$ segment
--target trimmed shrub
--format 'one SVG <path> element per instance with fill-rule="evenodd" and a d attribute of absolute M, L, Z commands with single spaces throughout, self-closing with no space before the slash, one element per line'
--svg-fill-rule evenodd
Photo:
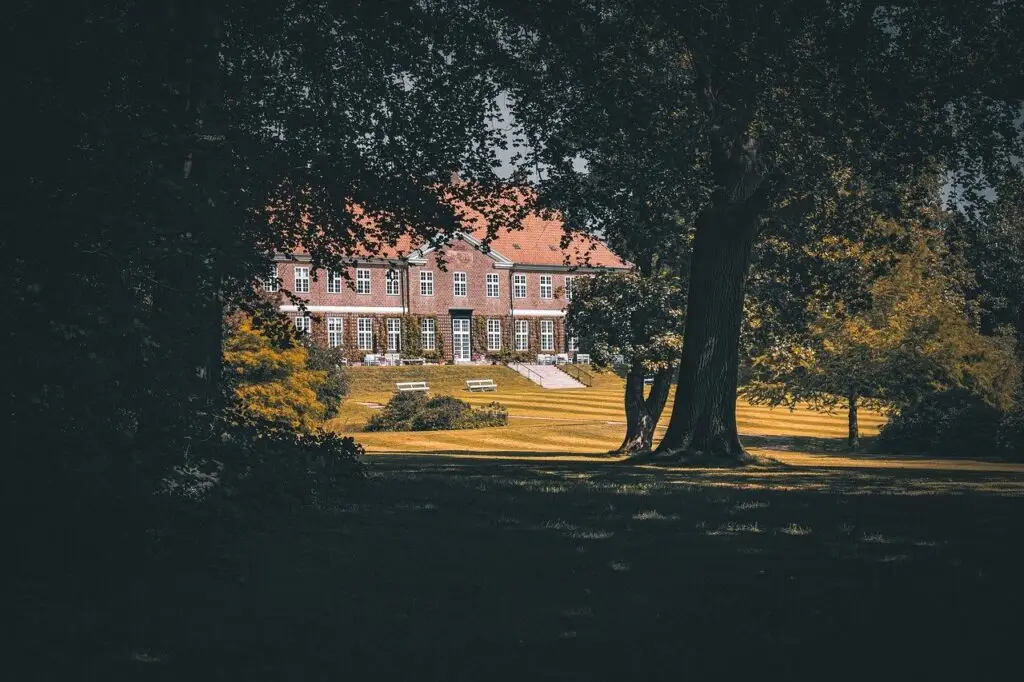
<path fill-rule="evenodd" d="M 984 457 L 1000 453 L 999 438 L 1003 413 L 966 390 L 954 389 L 925 395 L 916 403 L 901 410 L 882 428 L 878 441 L 879 448 L 887 452 L 950 456 L 954 455 Z"/>
<path fill-rule="evenodd" d="M 366 431 L 429 431 L 466 429 L 506 425 L 508 420 L 507 408 L 495 402 L 476 410 L 466 402 L 451 396 L 437 396 L 429 398 L 422 394 L 400 393 L 395 395 L 381 411 L 372 417 L 366 427 Z"/>

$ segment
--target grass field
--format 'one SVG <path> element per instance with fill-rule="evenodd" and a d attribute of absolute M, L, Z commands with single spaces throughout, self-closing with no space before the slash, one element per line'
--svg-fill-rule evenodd
<path fill-rule="evenodd" d="M 624 431 L 623 380 L 608 371 L 596 374 L 593 388 L 562 390 L 545 390 L 504 366 L 441 366 L 437 367 L 350 368 L 350 392 L 340 416 L 329 425 L 337 431 L 355 435 L 370 453 L 397 452 L 491 453 L 551 453 L 602 454 L 620 444 Z M 497 401 L 509 408 L 509 426 L 461 431 L 406 433 L 359 433 L 374 410 L 365 403 L 385 404 L 393 393 L 394 381 L 425 380 L 430 384 L 432 395 L 452 394 L 474 404 Z M 845 409 L 830 415 L 804 410 L 773 409 L 741 403 L 738 407 L 739 428 L 752 449 L 815 451 L 837 448 L 845 439 L 847 426 Z M 494 393 L 471 393 L 465 390 L 466 378 L 493 378 L 500 388 Z M 875 436 L 885 417 L 863 410 L 860 419 L 863 437 Z M 671 408 L 671 397 L 659 427 L 666 427 Z"/>

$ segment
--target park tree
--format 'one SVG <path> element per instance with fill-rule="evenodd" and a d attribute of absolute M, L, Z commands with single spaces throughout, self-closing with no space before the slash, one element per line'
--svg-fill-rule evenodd
<path fill-rule="evenodd" d="M 808 324 L 804 331 L 764 348 L 751 359 L 751 378 L 740 392 L 754 404 L 785 405 L 793 409 L 804 403 L 812 409 L 830 412 L 843 405 L 848 411 L 848 446 L 859 448 L 858 408 L 865 406 L 895 412 L 936 391 L 960 389 L 1003 411 L 1011 405 L 1020 375 L 1012 334 L 981 335 L 955 273 L 944 259 L 944 236 L 921 225 L 878 220 L 872 230 L 889 234 L 900 233 L 911 241 L 905 252 L 892 256 L 891 247 L 860 251 L 857 244 L 847 244 L 846 260 L 873 262 L 895 259 L 895 265 L 868 285 L 868 304 L 859 306 L 840 299 L 809 298 L 806 308 Z"/>
<path fill-rule="evenodd" d="M 614 453 L 635 454 L 649 452 L 652 447 L 655 429 L 667 400 L 682 340 L 683 318 L 683 294 L 678 278 L 670 273 L 645 274 L 635 270 L 629 273 L 604 273 L 588 278 L 581 278 L 567 311 L 567 324 L 586 341 L 587 349 L 599 363 L 609 364 L 620 356 L 626 368 L 625 394 L 626 432 L 623 442 Z M 654 375 L 650 390 L 645 398 L 645 378 Z"/>
<path fill-rule="evenodd" d="M 372 1 L 291 0 L 279 3 L 214 0 L 207 2 L 118 0 L 107 3 L 14 2 L 4 17 L 3 41 L 12 70 L 4 91 L 13 103 L 6 167 L 12 172 L 3 213 L 0 247 L 13 258 L 3 272 L 4 289 L 11 292 L 11 319 L 35 320 L 33 335 L 11 328 L 0 336 L 5 357 L 16 358 L 1 399 L 18 444 L 44 436 L 48 443 L 20 454 L 8 482 L 68 480 L 71 487 L 85 487 L 76 472 L 121 472 L 145 489 L 185 450 L 207 442 L 223 408 L 221 385 L 222 322 L 227 309 L 254 312 L 261 304 L 251 284 L 268 270 L 270 254 L 306 245 L 317 266 L 341 261 L 409 233 L 432 237 L 457 230 L 461 215 L 438 194 L 451 193 L 488 212 L 504 191 L 494 170 L 503 140 L 490 123 L 499 90 L 490 14 L 473 2 L 383 3 Z M 459 171 L 465 182 L 452 186 L 452 171 Z M 47 59 L 29 57 L 46 44 Z M 505 214 L 494 208 L 496 228 Z"/>
<path fill-rule="evenodd" d="M 231 332 L 225 340 L 224 357 L 227 373 L 227 384 L 232 394 L 233 406 L 241 418 L 271 425 L 278 428 L 287 428 L 309 433 L 320 427 L 327 413 L 327 406 L 318 398 L 322 388 L 327 382 L 328 371 L 308 369 L 308 350 L 295 340 L 284 346 L 274 344 L 269 336 L 253 326 L 251 318 L 243 318 L 235 323 Z"/>
<path fill-rule="evenodd" d="M 884 189 L 926 165 L 946 175 L 961 206 L 981 201 L 984 187 L 1014 174 L 1024 143 L 1019 121 L 1022 94 L 1020 2 L 809 2 L 802 0 L 775 2 L 610 2 L 598 6 L 584 1 L 563 3 L 502 3 L 512 20 L 523 28 L 515 53 L 522 72 L 513 110 L 535 141 L 533 158 L 547 173 L 540 186 L 578 186 L 596 149 L 615 139 L 673 179 L 668 185 L 686 192 L 700 203 L 688 225 L 694 232 L 679 387 L 669 428 L 658 449 L 662 455 L 736 462 L 748 461 L 737 434 L 735 413 L 739 341 L 748 274 L 761 233 L 774 223 L 780 233 L 800 229 L 803 215 L 820 199 L 842 190 L 837 180 Z M 610 229 L 645 229 L 623 223 Z"/>

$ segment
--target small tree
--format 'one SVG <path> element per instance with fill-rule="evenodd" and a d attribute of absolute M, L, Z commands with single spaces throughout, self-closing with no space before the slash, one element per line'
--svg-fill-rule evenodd
<path fill-rule="evenodd" d="M 812 299 L 808 305 L 808 328 L 802 337 L 787 339 L 752 357 L 751 382 L 740 390 L 753 403 L 794 406 L 806 401 L 813 410 L 830 411 L 845 403 L 849 413 L 848 442 L 851 449 L 859 446 L 858 408 L 864 406 L 893 409 L 908 405 L 930 392 L 952 388 L 966 389 L 994 406 L 1008 407 L 1020 376 L 1011 336 L 983 336 L 972 323 L 962 294 L 942 262 L 940 250 L 920 226 L 916 226 L 909 251 L 899 256 L 893 269 L 870 285 L 870 303 L 864 310 L 855 311 L 842 301 L 829 304 Z"/>
<path fill-rule="evenodd" d="M 305 348 L 297 344 L 286 347 L 275 346 L 263 332 L 253 326 L 249 318 L 243 318 L 228 337 L 225 344 L 224 359 L 229 385 L 233 394 L 236 408 L 242 417 L 307 432 L 313 432 L 326 416 L 326 408 L 318 398 L 318 391 L 327 380 L 327 372 L 307 369 L 308 354 Z"/>
<path fill-rule="evenodd" d="M 581 279 L 567 313 L 567 325 L 585 341 L 586 346 L 599 364 L 609 364 L 614 356 L 622 356 L 628 369 L 624 397 L 627 425 L 624 441 L 614 453 L 639 454 L 651 451 L 655 427 L 667 400 L 676 356 L 681 348 L 683 320 L 683 295 L 678 278 L 664 273 L 657 273 L 645 276 L 635 272 L 626 274 L 608 273 Z M 649 394 L 644 398 L 645 377 L 653 372 L 654 381 Z"/>

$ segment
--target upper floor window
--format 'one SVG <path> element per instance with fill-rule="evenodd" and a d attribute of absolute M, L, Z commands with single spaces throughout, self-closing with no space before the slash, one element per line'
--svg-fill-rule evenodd
<path fill-rule="evenodd" d="M 327 289 L 328 293 L 341 293 L 342 287 L 342 273 L 335 271 L 328 271 Z"/>
<path fill-rule="evenodd" d="M 309 293 L 310 289 L 310 271 L 308 267 L 294 267 L 294 289 L 296 293 Z"/>
<path fill-rule="evenodd" d="M 356 294 L 371 294 L 371 284 L 370 269 L 356 269 Z"/>
<path fill-rule="evenodd" d="M 386 273 L 386 295 L 396 296 L 399 295 L 399 274 L 397 270 L 389 269 Z"/>
<path fill-rule="evenodd" d="M 565 276 L 564 293 L 566 301 L 571 301 L 573 297 L 573 292 L 574 276 L 569 276 Z"/>
<path fill-rule="evenodd" d="M 431 271 L 420 271 L 420 292 L 422 296 L 434 296 L 434 273 Z"/>
<path fill-rule="evenodd" d="M 491 298 L 499 298 L 499 275 L 495 273 L 490 273 L 486 275 L 486 297 Z"/>
<path fill-rule="evenodd" d="M 468 293 L 468 280 L 466 272 L 454 272 L 453 275 L 454 295 L 458 297 L 465 297 Z"/>
<path fill-rule="evenodd" d="M 539 290 L 541 298 L 546 299 L 553 298 L 553 279 L 551 275 L 540 275 Z"/>
<path fill-rule="evenodd" d="M 513 298 L 527 298 L 527 276 L 524 274 L 515 274 L 513 277 Z"/>
<path fill-rule="evenodd" d="M 267 277 L 261 279 L 262 289 L 267 292 L 277 292 L 279 289 L 278 269 L 276 263 L 269 268 Z"/>

